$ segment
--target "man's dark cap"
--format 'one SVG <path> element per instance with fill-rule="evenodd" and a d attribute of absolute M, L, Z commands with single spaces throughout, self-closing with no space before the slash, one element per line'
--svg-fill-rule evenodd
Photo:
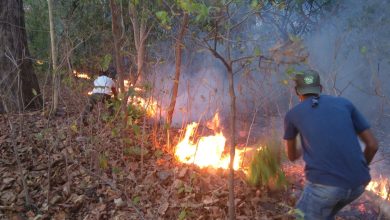
<path fill-rule="evenodd" d="M 115 67 L 111 66 L 105 71 L 107 76 L 111 78 L 115 78 L 117 74 Z"/>
<path fill-rule="evenodd" d="M 299 95 L 312 94 L 317 94 L 317 95 L 321 93 L 321 87 L 319 73 L 313 70 L 305 70 L 307 71 L 300 72 L 295 75 L 296 90 Z"/>

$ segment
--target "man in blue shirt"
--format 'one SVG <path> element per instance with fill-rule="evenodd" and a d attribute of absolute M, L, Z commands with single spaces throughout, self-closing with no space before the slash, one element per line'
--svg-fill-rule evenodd
<path fill-rule="evenodd" d="M 304 219 L 333 219 L 337 212 L 360 196 L 371 179 L 368 166 L 378 149 L 378 144 L 370 129 L 370 125 L 363 116 L 350 101 L 344 98 L 325 95 L 320 95 L 322 89 L 319 74 L 312 69 L 295 75 L 296 92 L 301 102 L 294 107 L 286 114 L 284 122 L 284 135 L 288 159 L 294 161 L 302 155 L 305 162 L 305 170 L 306 182 L 303 193 L 297 203 L 297 207 L 304 215 Z M 299 133 L 302 148 L 297 147 L 296 137 Z M 359 143 L 358 136 L 365 145 L 364 153 Z"/>

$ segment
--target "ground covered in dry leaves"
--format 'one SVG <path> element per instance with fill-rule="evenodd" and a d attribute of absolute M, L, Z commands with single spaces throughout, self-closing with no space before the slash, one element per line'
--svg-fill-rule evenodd
<path fill-rule="evenodd" d="M 85 127 L 76 123 L 86 101 L 86 97 L 82 98 L 77 90 L 64 88 L 62 92 L 61 112 L 55 117 L 48 118 L 40 112 L 0 115 L 0 219 L 182 219 L 226 219 L 228 198 L 228 172 L 224 170 L 204 169 L 178 163 L 172 155 L 167 151 L 165 131 L 149 121 L 134 121 L 132 128 L 124 128 L 115 123 L 98 120 Z M 291 184 L 285 189 L 273 192 L 265 188 L 255 188 L 248 185 L 242 172 L 236 172 L 235 180 L 236 214 L 238 219 L 292 219 L 290 212 L 302 188 L 303 178 L 301 165 L 294 166 L 290 164 L 285 168 Z M 342 211 L 337 219 L 377 219 L 378 210 L 362 198 Z M 172 138 L 177 141 L 177 137 Z"/>

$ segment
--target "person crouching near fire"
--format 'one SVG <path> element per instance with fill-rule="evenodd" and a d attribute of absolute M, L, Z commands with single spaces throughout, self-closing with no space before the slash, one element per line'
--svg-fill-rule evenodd
<path fill-rule="evenodd" d="M 114 80 L 116 76 L 116 71 L 113 67 L 109 67 L 107 71 L 101 71 L 99 77 L 94 80 L 94 87 L 91 95 L 89 99 L 88 103 L 83 112 L 81 118 L 84 125 L 88 125 L 87 118 L 88 113 L 92 112 L 94 107 L 97 103 L 101 102 L 107 105 L 111 116 L 114 115 L 114 108 L 112 95 L 116 100 L 117 96 L 117 88 Z"/>
<path fill-rule="evenodd" d="M 284 121 L 284 137 L 286 144 L 286 149 L 289 160 L 294 161 L 301 157 L 303 149 L 303 159 L 305 163 L 305 169 L 306 183 L 303 191 L 296 205 L 298 212 L 304 215 L 304 219 L 316 220 L 327 219 L 334 219 L 337 212 L 360 196 L 371 179 L 368 166 L 378 150 L 378 143 L 370 129 L 369 123 L 350 101 L 344 98 L 325 95 L 320 95 L 322 88 L 319 75 L 316 71 L 309 70 L 295 75 L 296 92 L 301 102 L 286 113 Z M 299 133 L 302 148 L 298 148 L 296 138 Z M 358 136 L 365 145 L 364 153 L 359 143 Z"/>

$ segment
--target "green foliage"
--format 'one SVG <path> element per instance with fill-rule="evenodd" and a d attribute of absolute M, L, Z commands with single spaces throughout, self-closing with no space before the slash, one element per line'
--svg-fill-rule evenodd
<path fill-rule="evenodd" d="M 126 147 L 124 150 L 124 155 L 127 156 L 141 156 L 143 154 L 145 156 L 149 154 L 149 150 L 145 149 L 145 147 L 142 151 L 141 147 L 137 146 L 133 146 L 131 147 Z"/>
<path fill-rule="evenodd" d="M 360 49 L 360 53 L 364 55 L 364 53 L 365 55 L 367 51 L 367 47 L 366 46 L 362 46 Z"/>
<path fill-rule="evenodd" d="M 106 169 L 108 168 L 108 159 L 106 155 L 103 154 L 99 156 L 99 167 L 105 170 Z"/>
<path fill-rule="evenodd" d="M 196 2 L 191 0 L 178 0 L 177 3 L 181 9 L 187 12 L 188 13 L 197 15 L 196 16 L 195 21 L 200 22 L 204 21 L 208 18 L 210 9 L 208 6 L 203 3 Z"/>
<path fill-rule="evenodd" d="M 154 156 L 157 158 L 161 158 L 163 156 L 164 152 L 162 150 L 158 149 L 154 152 Z"/>
<path fill-rule="evenodd" d="M 259 149 L 253 157 L 249 169 L 248 182 L 253 186 L 267 186 L 274 189 L 279 189 L 285 186 L 287 183 L 284 172 L 281 167 L 281 163 L 280 156 L 277 149 L 274 144 L 269 144 L 268 147 L 263 147 Z"/>
<path fill-rule="evenodd" d="M 137 105 L 134 103 L 129 103 L 127 107 L 127 113 L 129 117 L 128 120 L 127 124 L 129 125 L 133 125 L 135 120 L 139 119 L 140 118 L 145 115 L 145 111 L 142 107 Z"/>
<path fill-rule="evenodd" d="M 171 28 L 171 24 L 170 26 L 171 21 L 170 17 L 169 17 L 167 12 L 165 11 L 158 11 L 157 13 L 156 11 L 156 16 L 159 20 L 161 24 L 165 29 L 170 30 Z"/>
<path fill-rule="evenodd" d="M 261 49 L 259 47 L 255 47 L 254 50 L 254 54 L 256 57 L 260 57 L 258 56 L 262 55 Z"/>
<path fill-rule="evenodd" d="M 140 202 L 140 197 L 138 196 L 134 196 L 136 197 L 133 197 L 132 201 L 134 205 L 138 205 Z"/>
<path fill-rule="evenodd" d="M 179 220 L 183 220 L 187 217 L 187 213 L 186 209 L 185 209 L 181 210 L 181 211 L 178 217 Z"/>
<path fill-rule="evenodd" d="M 101 68 L 103 71 L 107 70 L 112 60 L 112 56 L 109 54 L 107 54 L 104 56 L 103 57 L 100 64 Z"/>
<path fill-rule="evenodd" d="M 62 60 L 66 54 L 70 54 L 72 67 L 77 69 L 82 68 L 94 69 L 95 70 L 100 69 L 101 65 L 99 58 L 107 54 L 111 53 L 111 26 L 109 2 L 96 0 L 82 1 L 53 1 L 53 12 L 55 31 L 55 37 L 58 44 L 58 49 L 59 60 Z M 43 72 L 47 69 L 50 52 L 50 38 L 48 24 L 48 12 L 46 0 L 24 0 L 26 27 L 30 52 L 33 58 L 38 60 L 34 63 L 39 72 Z"/>
<path fill-rule="evenodd" d="M 294 216 L 295 219 L 298 220 L 304 220 L 304 214 L 301 210 L 297 209 L 291 209 L 288 213 L 289 215 Z"/>
<path fill-rule="evenodd" d="M 120 168 L 118 167 L 114 167 L 113 166 L 112 171 L 114 174 L 119 174 L 120 172 Z"/>

